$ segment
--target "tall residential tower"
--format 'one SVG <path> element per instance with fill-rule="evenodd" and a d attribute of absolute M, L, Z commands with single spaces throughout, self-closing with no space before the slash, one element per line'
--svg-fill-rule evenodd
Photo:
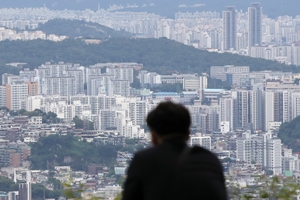
<path fill-rule="evenodd" d="M 260 3 L 253 3 L 252 2 L 251 7 L 248 8 L 248 12 L 249 28 L 249 35 L 248 33 L 249 39 L 249 47 L 251 47 L 257 45 L 261 45 L 262 41 L 262 8 L 260 5 Z"/>
<path fill-rule="evenodd" d="M 237 27 L 236 20 L 237 22 L 236 15 L 236 11 L 235 7 L 231 6 L 230 6 L 226 8 L 226 11 L 223 11 L 223 50 L 236 49 Z"/>

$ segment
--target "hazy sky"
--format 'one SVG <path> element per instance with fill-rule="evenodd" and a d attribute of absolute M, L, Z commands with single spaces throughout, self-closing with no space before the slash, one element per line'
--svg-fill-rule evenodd
<path fill-rule="evenodd" d="M 136 8 L 131 10 L 141 11 L 145 11 L 154 12 L 165 16 L 174 17 L 174 12 L 181 11 L 183 12 L 188 11 L 197 11 L 210 10 L 217 11 L 221 12 L 226 6 L 235 6 L 239 9 L 246 10 L 252 1 L 246 0 L 180 0 L 1 0 L 0 7 L 39 7 L 45 4 L 48 8 L 53 9 L 84 9 L 89 8 L 95 10 L 97 9 L 97 4 L 100 3 L 102 7 L 107 8 L 109 4 L 120 4 L 124 5 L 131 4 L 136 4 L 140 6 L 144 4 L 148 5 L 153 2 L 156 6 L 152 7 Z M 272 17 L 280 15 L 300 15 L 300 0 L 262 0 L 260 2 L 263 7 L 264 13 Z M 205 7 L 195 8 L 177 8 L 181 4 L 191 5 L 196 4 L 205 4 Z"/>

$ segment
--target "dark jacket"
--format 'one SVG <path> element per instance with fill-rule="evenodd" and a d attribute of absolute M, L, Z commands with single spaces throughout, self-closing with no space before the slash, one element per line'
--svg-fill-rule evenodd
<path fill-rule="evenodd" d="M 176 139 L 171 139 L 159 145 L 137 153 L 133 159 L 128 170 L 128 176 L 124 185 L 123 200 L 165 200 L 169 199 L 188 200 L 196 200 L 200 199 L 207 200 L 222 200 L 227 198 L 224 176 L 222 171 L 222 167 L 217 157 L 209 151 L 199 147 L 194 147 L 183 163 L 178 168 L 178 158 L 186 145 L 184 141 Z"/>

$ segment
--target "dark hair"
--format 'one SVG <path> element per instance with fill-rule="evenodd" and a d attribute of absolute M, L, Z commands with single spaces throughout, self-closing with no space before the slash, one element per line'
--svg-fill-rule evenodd
<path fill-rule="evenodd" d="M 155 131 L 158 135 L 163 136 L 176 135 L 180 135 L 184 136 L 189 134 L 189 128 L 191 124 L 191 118 L 189 112 L 183 105 L 174 103 L 172 102 L 164 102 L 159 104 L 156 108 L 149 113 L 146 120 L 147 124 L 151 130 Z"/>

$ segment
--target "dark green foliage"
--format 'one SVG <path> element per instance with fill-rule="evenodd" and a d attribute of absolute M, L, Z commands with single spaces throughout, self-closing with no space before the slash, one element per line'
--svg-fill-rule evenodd
<path fill-rule="evenodd" d="M 221 54 L 208 52 L 204 50 L 199 50 L 174 41 L 161 38 L 163 39 L 111 39 L 98 45 L 87 45 L 80 40 L 66 40 L 62 42 L 55 42 L 38 40 L 30 41 L 4 41 L 0 42 L 0 66 L 4 66 L 7 63 L 16 61 L 28 63 L 28 67 L 32 69 L 37 67 L 47 61 L 57 62 L 62 61 L 66 62 L 79 63 L 86 66 L 101 62 L 135 62 L 144 64 L 144 70 L 155 71 L 164 74 L 168 74 L 177 72 L 184 73 L 196 73 L 209 72 L 210 66 L 217 65 L 245 65 L 250 66 L 252 71 L 267 70 L 278 70 L 300 72 L 300 68 L 295 66 L 289 66 L 273 61 L 242 56 L 226 53 Z"/>
<path fill-rule="evenodd" d="M 3 111 L 9 112 L 9 109 L 6 107 L 0 107 L 0 110 Z"/>
<path fill-rule="evenodd" d="M 0 66 L 0 75 L 4 74 L 5 73 L 17 75 L 19 74 L 20 68 L 18 68 L 4 65 L 7 63 L 1 63 Z M 0 81 L 2 84 L 2 76 L 0 76 Z M 2 49 L 1 45 L 0 44 L 0 49 Z M 13 53 L 12 51 L 11 53 Z"/>
<path fill-rule="evenodd" d="M 130 84 L 132 85 L 130 85 L 132 88 L 139 89 L 141 88 L 140 81 L 140 79 L 138 79 L 139 71 L 134 70 L 133 72 L 133 76 L 134 80 L 133 78 L 133 83 Z"/>
<path fill-rule="evenodd" d="M 75 124 L 75 128 L 78 129 L 83 129 L 84 128 L 84 124 L 83 119 L 82 121 L 79 117 L 75 116 L 73 120 L 73 121 Z"/>
<path fill-rule="evenodd" d="M 300 150 L 300 115 L 293 120 L 289 122 L 283 123 L 280 127 L 278 134 L 278 137 L 282 140 L 283 144 L 287 145 L 289 148 L 293 149 L 294 152 L 299 152 Z"/>
<path fill-rule="evenodd" d="M 52 112 L 47 112 L 49 113 L 42 113 L 42 123 L 50 123 L 48 124 L 58 123 L 61 121 L 59 120 L 61 119 L 57 118 L 57 114 L 56 114 Z M 35 110 L 34 112 L 36 112 Z"/>
<path fill-rule="evenodd" d="M 73 170 L 85 170 L 88 164 L 104 164 L 109 165 L 115 161 L 117 154 L 117 150 L 121 149 L 121 147 L 114 146 L 110 145 L 104 145 L 96 146 L 91 143 L 89 143 L 82 141 L 78 141 L 78 138 L 71 135 L 64 136 L 54 135 L 49 136 L 40 138 L 39 142 L 32 144 L 32 148 L 31 150 L 32 154 L 30 159 L 32 163 L 32 169 L 52 169 L 56 166 L 70 165 Z"/>
<path fill-rule="evenodd" d="M 44 196 L 44 191 L 45 193 L 45 197 L 48 198 L 57 198 L 62 195 L 62 190 L 63 188 L 61 184 L 58 180 L 55 179 L 50 181 L 54 182 L 57 186 L 58 185 L 60 186 L 53 189 L 55 190 L 49 190 L 45 188 L 46 187 L 40 184 L 33 184 L 32 187 L 32 197 L 35 198 L 43 198 Z M 7 192 L 14 191 L 18 191 L 19 187 L 18 183 L 16 184 L 11 180 L 5 177 L 1 176 L 0 177 L 0 191 Z"/>
<path fill-rule="evenodd" d="M 18 184 L 16 184 L 11 180 L 5 177 L 0 176 L 0 191 L 6 192 L 13 191 L 17 191 L 18 189 Z"/>
<path fill-rule="evenodd" d="M 53 189 L 56 190 L 62 190 L 63 188 L 63 186 L 60 181 L 54 178 L 50 178 L 52 177 L 48 178 L 48 183 L 53 185 Z"/>
<path fill-rule="evenodd" d="M 62 189 L 56 190 L 50 190 L 46 189 L 46 187 L 40 184 L 33 184 L 32 187 L 32 198 L 35 199 L 44 199 L 44 197 L 49 198 L 57 199 L 60 195 L 61 197 L 63 193 Z"/>
<path fill-rule="evenodd" d="M 125 140 L 125 144 L 128 145 L 134 145 L 138 143 L 140 141 L 137 139 L 132 139 L 128 138 L 126 139 Z"/>
<path fill-rule="evenodd" d="M 15 116 L 26 116 L 30 117 L 37 116 L 42 116 L 42 123 L 51 123 L 51 124 L 55 123 L 59 123 L 61 119 L 57 118 L 57 114 L 56 114 L 52 112 L 44 113 L 42 110 L 36 109 L 35 110 L 30 112 L 25 110 L 26 109 L 22 109 L 18 111 L 10 111 L 10 115 Z"/>
<path fill-rule="evenodd" d="M 273 175 L 275 173 L 271 170 L 266 170 L 266 175 L 269 176 Z"/>
<path fill-rule="evenodd" d="M 70 38 L 76 38 L 80 37 L 90 39 L 106 39 L 112 37 L 130 37 L 133 35 L 129 33 L 124 31 L 117 31 L 108 27 L 95 23 L 77 20 L 55 19 L 49 21 L 44 24 L 39 24 L 39 27 L 35 30 L 40 30 L 46 33 L 47 34 L 55 34 L 60 36 L 64 35 L 69 37 Z"/>
<path fill-rule="evenodd" d="M 94 123 L 90 121 L 86 120 L 83 120 L 76 116 L 75 116 L 73 120 L 73 121 L 75 124 L 75 128 L 78 129 L 93 130 L 94 130 Z"/>

